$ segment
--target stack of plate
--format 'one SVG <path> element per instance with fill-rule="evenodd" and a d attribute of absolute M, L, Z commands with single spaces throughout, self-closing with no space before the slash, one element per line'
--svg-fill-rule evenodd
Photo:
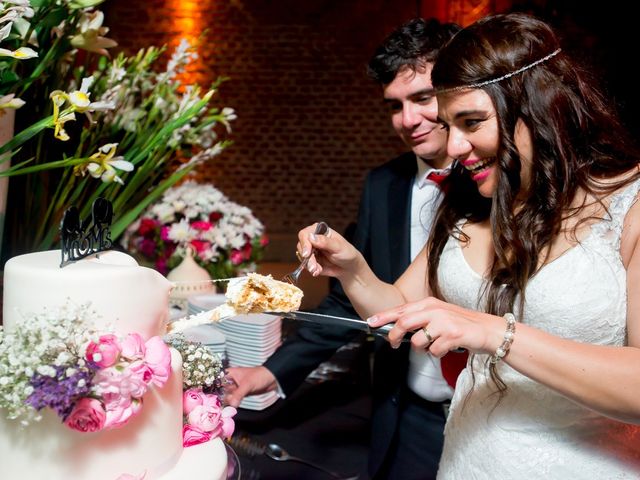
<path fill-rule="evenodd" d="M 230 367 L 242 366 L 246 367 L 262 365 L 277 348 L 281 343 L 281 319 L 275 316 L 263 314 L 252 314 L 250 315 L 240 315 L 227 319 L 208 327 L 219 330 L 224 336 L 226 340 L 226 357 Z M 214 308 L 226 301 L 223 294 L 201 294 L 189 298 L 187 303 L 188 315 L 194 315 Z M 248 396 L 241 403 L 239 407 L 254 410 L 262 410 L 275 402 L 278 397 L 275 391 L 260 395 Z"/>
<path fill-rule="evenodd" d="M 216 307 L 225 303 L 226 299 L 224 294 L 210 293 L 200 294 L 188 297 L 187 302 L 187 315 L 193 315 L 205 311 L 214 309 Z"/>
<path fill-rule="evenodd" d="M 262 314 L 253 314 L 249 315 L 240 315 L 223 321 L 215 325 L 226 336 L 229 362 L 230 366 L 251 366 L 262 365 L 277 348 L 281 342 L 281 321 L 279 317 Z"/>

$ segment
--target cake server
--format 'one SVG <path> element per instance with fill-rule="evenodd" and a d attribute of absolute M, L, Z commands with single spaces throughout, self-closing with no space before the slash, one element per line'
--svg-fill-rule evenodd
<path fill-rule="evenodd" d="M 294 311 L 292 312 L 263 312 L 270 315 L 274 315 L 290 319 L 310 322 L 318 324 L 332 325 L 344 327 L 349 327 L 388 339 L 389 332 L 395 324 L 391 323 L 375 328 L 370 327 L 364 320 L 342 317 L 308 312 Z M 407 332 L 401 342 L 409 342 L 414 332 Z"/>
<path fill-rule="evenodd" d="M 395 324 L 391 323 L 378 327 L 372 329 L 364 320 L 329 315 L 309 312 L 294 311 L 292 312 L 263 312 L 270 315 L 274 315 L 290 319 L 310 322 L 320 324 L 333 325 L 352 328 L 382 337 L 388 341 L 388 334 Z M 409 342 L 415 331 L 410 331 L 405 333 L 402 343 Z M 450 351 L 457 353 L 461 353 L 466 350 L 462 348 L 458 348 Z"/>

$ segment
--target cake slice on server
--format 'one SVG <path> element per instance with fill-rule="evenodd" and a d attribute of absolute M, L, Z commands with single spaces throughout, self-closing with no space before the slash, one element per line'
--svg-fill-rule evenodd
<path fill-rule="evenodd" d="M 168 333 L 177 333 L 192 327 L 208 323 L 214 323 L 237 315 L 244 314 L 270 312 L 286 312 L 297 311 L 300 307 L 303 296 L 302 290 L 291 284 L 273 279 L 271 275 L 263 275 L 249 272 L 248 276 L 235 278 L 230 280 L 225 294 L 226 302 L 212 310 L 183 318 L 169 324 L 167 328 Z"/>

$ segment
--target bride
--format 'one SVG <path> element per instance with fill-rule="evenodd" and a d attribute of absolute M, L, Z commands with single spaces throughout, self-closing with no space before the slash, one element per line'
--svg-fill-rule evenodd
<path fill-rule="evenodd" d="M 448 129 L 448 154 L 457 159 L 437 221 L 425 250 L 394 285 L 384 284 L 373 275 L 360 254 L 335 232 L 327 236 L 312 235 L 313 225 L 300 231 L 298 249 L 304 256 L 316 249 L 307 266 L 312 274 L 338 277 L 359 313 L 373 326 L 396 322 L 389 336 L 394 347 L 411 330 L 413 346 L 440 356 L 461 346 L 473 354 L 458 381 L 445 433 L 444 451 L 438 476 L 443 479 L 586 478 L 640 478 L 640 380 L 640 202 L 636 202 L 640 186 L 639 157 L 626 141 L 627 136 L 603 99 L 561 49 L 557 37 L 547 24 L 522 14 L 489 16 L 457 34 L 442 50 L 432 72 L 443 128 Z"/>

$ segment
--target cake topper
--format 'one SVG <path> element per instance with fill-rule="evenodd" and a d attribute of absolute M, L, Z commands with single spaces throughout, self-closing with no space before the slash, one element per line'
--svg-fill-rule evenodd
<path fill-rule="evenodd" d="M 60 267 L 93 254 L 110 249 L 113 244 L 111 237 L 110 227 L 113 215 L 113 207 L 109 200 L 99 197 L 93 203 L 90 217 L 81 221 L 78 209 L 74 206 L 70 207 L 65 211 L 60 225 L 61 243 L 61 262 Z"/>

